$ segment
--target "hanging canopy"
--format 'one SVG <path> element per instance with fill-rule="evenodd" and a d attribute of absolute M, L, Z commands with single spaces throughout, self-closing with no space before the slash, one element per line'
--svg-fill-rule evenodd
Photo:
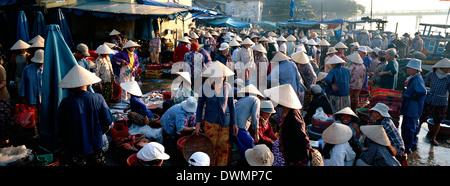
<path fill-rule="evenodd" d="M 265 30 L 277 30 L 282 29 L 276 25 L 276 22 L 264 21 L 255 21 L 253 22 L 252 23 L 252 24 L 257 25 L 259 25 L 259 27 Z"/>
<path fill-rule="evenodd" d="M 138 0 L 137 2 L 140 4 L 156 6 L 168 7 L 175 8 L 184 8 L 189 10 L 189 12 L 202 15 L 205 16 L 214 16 L 219 15 L 219 12 L 214 11 L 198 7 L 192 6 L 188 6 L 175 3 L 171 2 L 162 2 L 151 0 Z"/>
<path fill-rule="evenodd" d="M 69 96 L 69 90 L 59 88 L 58 85 L 61 80 L 77 63 L 69 47 L 66 43 L 62 33 L 61 32 L 59 25 L 52 24 L 46 27 L 48 32 L 45 42 L 44 66 L 42 84 L 42 96 L 40 122 L 40 145 L 46 149 L 52 151 L 57 149 L 57 124 L 56 115 L 57 109 L 60 103 L 65 97 Z"/>
<path fill-rule="evenodd" d="M 217 20 L 209 22 L 206 24 L 211 25 L 217 27 L 226 27 L 243 28 L 250 28 L 252 24 L 245 22 L 232 18 L 225 18 L 223 19 Z"/>
<path fill-rule="evenodd" d="M 131 19 L 139 19 L 142 15 L 148 16 L 153 18 L 162 17 L 171 17 L 176 16 L 180 14 L 186 17 L 186 13 L 189 10 L 185 8 L 172 7 L 164 6 L 155 6 L 144 4 L 129 3 L 125 3 L 110 1 L 94 1 L 81 4 L 72 5 L 64 6 L 63 8 L 74 10 L 75 14 L 79 15 L 85 12 L 89 12 L 93 15 L 99 17 L 109 17 L 114 16 L 117 14 L 123 14 L 127 16 Z"/>
<path fill-rule="evenodd" d="M 35 20 L 34 19 L 33 32 L 32 37 L 34 38 L 35 36 L 40 35 L 40 36 L 45 37 L 46 35 L 46 26 L 43 14 L 42 15 L 41 11 L 37 11 L 37 14 Z"/>
<path fill-rule="evenodd" d="M 328 25 L 327 29 L 334 29 L 338 27 L 338 26 L 343 24 L 344 22 L 344 20 L 342 19 L 333 19 L 335 20 L 323 21 L 318 21 L 319 23 L 323 23 Z"/>
<path fill-rule="evenodd" d="M 24 11 L 19 11 L 18 15 L 17 24 L 16 41 L 20 39 L 21 40 L 27 43 L 30 39 L 29 30 L 27 19 L 25 14 Z"/>
<path fill-rule="evenodd" d="M 281 28 L 296 28 L 313 29 L 325 29 L 327 28 L 327 24 L 321 23 L 315 21 L 307 20 L 291 20 L 293 21 L 281 22 L 277 22 L 276 25 L 277 26 Z"/>
<path fill-rule="evenodd" d="M 61 10 L 62 9 L 58 9 L 57 20 L 59 26 L 62 34 L 67 45 L 71 48 L 72 48 L 74 44 L 72 38 L 70 29 L 64 15 Z"/>

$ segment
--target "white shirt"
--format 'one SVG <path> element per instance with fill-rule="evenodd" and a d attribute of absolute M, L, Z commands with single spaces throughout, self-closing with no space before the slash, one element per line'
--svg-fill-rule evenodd
<path fill-rule="evenodd" d="M 352 149 L 347 141 L 345 143 L 334 145 L 330 152 L 330 159 L 325 159 L 323 156 L 324 166 L 343 166 L 347 164 L 346 162 L 352 162 L 355 160 L 356 154 Z"/>

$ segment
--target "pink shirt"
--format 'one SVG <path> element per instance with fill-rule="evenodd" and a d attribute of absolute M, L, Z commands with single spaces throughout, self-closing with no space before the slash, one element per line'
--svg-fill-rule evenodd
<path fill-rule="evenodd" d="M 350 89 L 362 89 L 362 87 L 364 83 L 366 69 L 364 65 L 362 64 L 358 64 L 352 63 L 349 68 L 349 69 L 351 73 Z"/>

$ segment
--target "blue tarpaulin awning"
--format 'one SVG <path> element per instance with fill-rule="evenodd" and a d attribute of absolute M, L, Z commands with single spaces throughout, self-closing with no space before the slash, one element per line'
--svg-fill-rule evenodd
<path fill-rule="evenodd" d="M 50 151 L 53 151 L 57 149 L 57 128 L 56 115 L 59 104 L 65 97 L 69 96 L 69 90 L 59 88 L 58 85 L 61 80 L 77 63 L 61 32 L 59 25 L 52 24 L 47 26 L 48 33 L 45 42 L 44 66 L 42 84 L 42 94 L 40 126 L 39 128 L 40 132 L 40 146 Z"/>
<path fill-rule="evenodd" d="M 293 27 L 309 29 L 325 29 L 327 28 L 327 24 L 321 23 L 315 21 L 307 20 L 291 20 L 293 21 L 281 22 L 277 22 L 276 25 L 281 28 L 293 28 Z"/>
<path fill-rule="evenodd" d="M 252 24 L 245 22 L 232 18 L 225 18 L 223 19 L 217 20 L 206 23 L 207 24 L 218 27 L 227 27 L 244 28 L 250 28 Z"/>
<path fill-rule="evenodd" d="M 57 20 L 59 26 L 62 34 L 64 38 L 66 43 L 70 48 L 73 47 L 74 44 L 72 38 L 71 32 L 67 22 L 64 15 L 61 10 L 62 9 L 58 9 Z"/>
<path fill-rule="evenodd" d="M 41 11 L 37 11 L 37 13 L 36 17 L 34 21 L 33 28 L 33 33 L 32 37 L 34 38 L 35 36 L 39 35 L 45 38 L 46 36 L 46 26 L 44 17 Z"/>
<path fill-rule="evenodd" d="M 261 26 L 259 27 L 265 30 L 277 30 L 282 29 L 276 25 L 276 22 L 264 21 L 255 21 L 253 22 L 252 23 L 252 24 L 257 25 Z"/>
<path fill-rule="evenodd" d="M 29 33 L 29 29 L 27 19 L 24 11 L 19 11 L 17 21 L 17 28 L 16 37 L 16 41 L 20 39 L 21 40 L 27 43 L 30 39 Z"/>

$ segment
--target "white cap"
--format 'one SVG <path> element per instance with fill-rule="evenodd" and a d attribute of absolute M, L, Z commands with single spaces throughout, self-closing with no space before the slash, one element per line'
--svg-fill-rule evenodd
<path fill-rule="evenodd" d="M 137 154 L 137 158 L 144 161 L 161 160 L 166 160 L 170 158 L 170 156 L 164 152 L 165 150 L 164 146 L 159 143 L 155 142 L 150 142 L 141 149 Z"/>
<path fill-rule="evenodd" d="M 37 49 L 34 56 L 31 60 L 32 62 L 37 63 L 43 64 L 44 62 L 44 50 L 40 49 L 38 51 Z"/>
<path fill-rule="evenodd" d="M 189 164 L 193 166 L 209 166 L 210 164 L 210 158 L 206 153 L 202 152 L 199 151 L 192 154 L 188 161 Z"/>

